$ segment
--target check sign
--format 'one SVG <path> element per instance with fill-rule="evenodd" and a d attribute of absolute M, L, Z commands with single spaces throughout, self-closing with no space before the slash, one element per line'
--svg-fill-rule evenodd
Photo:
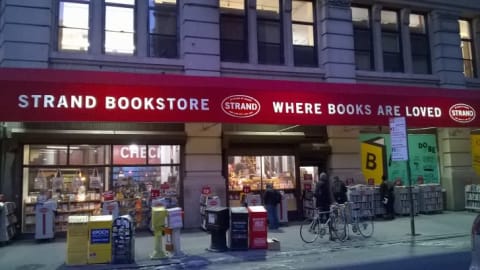
<path fill-rule="evenodd" d="M 390 119 L 390 133 L 391 137 L 392 161 L 408 161 L 408 146 L 407 139 L 406 124 L 405 117 L 395 117 Z"/>

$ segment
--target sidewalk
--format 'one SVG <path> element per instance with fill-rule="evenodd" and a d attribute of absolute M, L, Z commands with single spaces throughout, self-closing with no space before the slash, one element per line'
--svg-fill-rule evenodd
<path fill-rule="evenodd" d="M 218 253 L 205 250 L 210 246 L 210 235 L 204 231 L 196 230 L 186 230 L 181 233 L 181 249 L 186 255 L 180 257 L 157 260 L 150 260 L 149 256 L 154 247 L 153 236 L 147 233 L 137 234 L 135 240 L 136 263 L 129 265 L 103 265 L 65 266 L 66 246 L 65 239 L 57 239 L 51 242 L 38 243 L 33 240 L 16 241 L 6 246 L 0 248 L 0 264 L 2 269 L 97 269 L 124 269 L 147 268 L 151 266 L 179 265 L 183 268 L 199 268 L 213 264 L 224 264 L 247 261 L 262 260 L 268 260 L 272 258 L 284 256 L 298 256 L 316 253 L 326 250 L 340 251 L 353 248 L 359 248 L 405 242 L 418 242 L 461 237 L 469 238 L 472 223 L 477 214 L 470 212 L 444 212 L 440 214 L 415 216 L 415 230 L 418 235 L 411 237 L 410 217 L 399 217 L 390 221 L 376 220 L 374 233 L 371 238 L 365 239 L 358 235 L 350 233 L 351 239 L 342 243 L 329 241 L 327 236 L 311 244 L 304 243 L 299 236 L 299 223 L 292 223 L 277 230 L 268 232 L 268 237 L 280 239 L 281 251 L 256 250 L 224 252 Z"/>

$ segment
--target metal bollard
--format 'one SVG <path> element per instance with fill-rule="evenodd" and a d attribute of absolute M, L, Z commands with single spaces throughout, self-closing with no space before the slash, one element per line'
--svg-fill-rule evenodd
<path fill-rule="evenodd" d="M 471 238 L 472 244 L 471 242 L 472 248 L 472 255 L 471 266 L 470 264 L 469 270 L 480 270 L 480 213 L 475 219 L 472 225 L 472 229 L 471 233 L 472 233 Z"/>

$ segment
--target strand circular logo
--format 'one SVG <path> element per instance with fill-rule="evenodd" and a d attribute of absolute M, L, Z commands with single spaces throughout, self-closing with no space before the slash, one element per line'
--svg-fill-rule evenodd
<path fill-rule="evenodd" d="M 474 108 L 472 106 L 465 104 L 461 103 L 457 103 L 457 104 L 451 106 L 449 110 L 449 114 L 451 118 L 455 121 L 459 123 L 468 123 L 474 120 L 476 116 L 476 112 Z"/>
<path fill-rule="evenodd" d="M 238 118 L 245 118 L 252 117 L 259 113 L 261 107 L 259 102 L 254 98 L 249 96 L 243 95 L 233 95 L 228 97 L 227 97 L 222 101 L 221 105 L 222 109 L 227 115 Z"/>

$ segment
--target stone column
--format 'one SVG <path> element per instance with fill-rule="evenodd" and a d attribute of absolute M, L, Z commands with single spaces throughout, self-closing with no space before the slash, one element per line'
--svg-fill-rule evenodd
<path fill-rule="evenodd" d="M 325 76 L 327 81 L 332 82 L 355 82 L 355 60 L 354 47 L 353 30 L 351 18 L 350 0 L 322 0 L 317 10 L 318 17 L 317 21 L 318 29 L 321 29 L 320 34 L 320 57 L 319 62 L 325 69 Z"/>
<path fill-rule="evenodd" d="M 347 178 L 354 178 L 356 183 L 365 183 L 365 179 L 362 173 L 361 166 L 361 158 L 359 137 L 360 131 L 360 127 L 352 126 L 327 126 L 328 142 L 331 148 L 331 154 L 328 163 L 328 172 L 330 176 L 339 176 L 343 181 Z"/>
<path fill-rule="evenodd" d="M 405 73 L 413 73 L 413 69 L 411 43 L 409 24 L 410 24 L 410 10 L 408 9 L 402 9 L 400 15 L 400 29 L 402 45 L 403 64 Z"/>
<path fill-rule="evenodd" d="M 381 24 L 381 14 L 382 6 L 378 4 L 374 4 L 371 9 L 372 23 L 371 29 L 372 27 L 372 40 L 373 46 L 374 66 L 374 70 L 378 72 L 384 72 L 383 53 L 383 42 Z"/>
<path fill-rule="evenodd" d="M 449 88 L 465 88 L 465 77 L 463 73 L 463 65 L 462 54 L 460 46 L 459 24 L 458 23 L 459 15 L 451 12 L 437 10 L 432 12 L 430 17 L 431 33 L 432 52 L 433 66 L 433 74 L 437 75 L 440 79 L 440 87 Z"/>
<path fill-rule="evenodd" d="M 463 210 L 465 206 L 465 193 L 464 189 L 465 185 L 471 183 L 474 178 L 476 178 L 472 165 L 471 149 L 470 132 L 470 128 L 438 128 L 437 138 L 439 146 L 439 152 L 441 176 L 440 182 L 442 186 L 446 191 L 447 199 L 446 204 L 448 210 Z"/>
<path fill-rule="evenodd" d="M 283 18 L 282 23 L 283 21 L 283 42 L 284 46 L 283 50 L 284 52 L 285 66 L 294 66 L 294 54 L 292 34 L 292 4 L 291 0 L 283 0 L 283 10 L 282 14 Z"/>
<path fill-rule="evenodd" d="M 190 228 L 195 228 L 200 226 L 200 209 L 199 202 L 202 186 L 206 185 L 210 186 L 214 194 L 219 196 L 221 201 L 221 205 L 225 206 L 227 201 L 226 190 L 226 181 L 222 174 L 222 150 L 221 143 L 222 129 L 221 124 L 213 123 L 186 123 L 185 130 L 188 137 L 185 149 L 185 171 L 183 183 L 184 210 L 185 216 L 185 227 Z"/>
<path fill-rule="evenodd" d="M 248 23 L 248 27 L 247 31 L 248 35 L 248 51 L 249 61 L 247 61 L 251 64 L 258 64 L 258 40 L 257 31 L 256 4 L 256 0 L 244 0 L 247 1 L 247 11 L 246 11 Z"/>
<path fill-rule="evenodd" d="M 48 67 L 49 52 L 50 52 L 52 20 L 52 3 L 57 1 L 44 0 L 30 1 L 6 0 L 0 2 L 0 67 L 15 67 L 44 68 Z"/>
<path fill-rule="evenodd" d="M 184 0 L 180 2 L 181 8 L 180 20 L 181 22 L 181 48 L 180 53 L 185 63 L 184 67 L 186 76 L 187 75 L 219 76 L 220 72 L 220 40 L 218 0 Z"/>

